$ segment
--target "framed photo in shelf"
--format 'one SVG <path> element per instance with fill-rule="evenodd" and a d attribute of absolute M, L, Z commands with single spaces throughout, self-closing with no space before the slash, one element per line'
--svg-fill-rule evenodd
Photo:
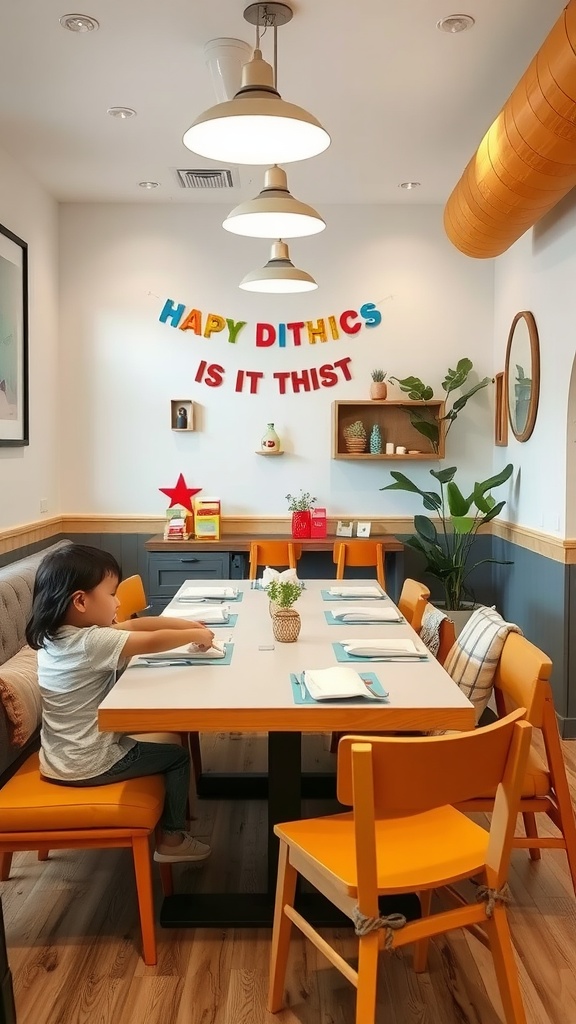
<path fill-rule="evenodd" d="M 28 244 L 0 224 L 0 446 L 25 446 L 29 444 L 28 340 Z"/>
<path fill-rule="evenodd" d="M 336 529 L 336 536 L 341 537 L 352 537 L 353 533 L 353 521 L 338 521 Z"/>

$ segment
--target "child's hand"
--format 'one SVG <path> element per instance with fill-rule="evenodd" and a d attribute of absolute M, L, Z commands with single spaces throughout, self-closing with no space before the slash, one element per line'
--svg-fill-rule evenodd
<path fill-rule="evenodd" d="M 212 642 L 214 638 L 214 632 L 204 626 L 200 626 L 195 632 L 193 643 L 202 651 L 208 650 L 212 646 Z"/>

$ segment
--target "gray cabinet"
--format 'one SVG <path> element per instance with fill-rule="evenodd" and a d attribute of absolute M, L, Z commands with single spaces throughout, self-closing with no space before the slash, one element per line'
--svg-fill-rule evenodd
<path fill-rule="evenodd" d="M 216 551 L 212 552 L 196 552 L 183 550 L 168 552 L 149 552 L 148 571 L 148 586 L 147 590 L 150 607 L 149 614 L 159 614 L 186 580 L 212 580 L 231 579 L 231 556 L 229 552 Z"/>

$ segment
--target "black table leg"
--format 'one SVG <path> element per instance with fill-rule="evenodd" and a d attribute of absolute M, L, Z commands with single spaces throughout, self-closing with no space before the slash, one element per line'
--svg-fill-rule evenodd
<path fill-rule="evenodd" d="M 301 817 L 301 733 L 268 733 L 268 760 L 269 782 L 268 807 L 268 893 L 273 898 L 275 890 L 278 858 L 278 841 L 274 833 L 274 825 L 285 821 L 296 820 Z"/>

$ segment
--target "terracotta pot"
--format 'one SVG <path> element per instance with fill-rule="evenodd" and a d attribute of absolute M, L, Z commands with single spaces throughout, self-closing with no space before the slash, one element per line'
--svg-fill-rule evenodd
<path fill-rule="evenodd" d="M 373 400 L 385 400 L 387 397 L 387 385 L 386 381 L 378 382 L 373 381 L 370 386 L 370 398 Z"/>
<path fill-rule="evenodd" d="M 291 608 L 280 608 L 274 614 L 272 620 L 274 638 L 280 642 L 296 642 L 301 628 L 301 621 L 299 613 L 295 610 Z"/>
<path fill-rule="evenodd" d="M 357 437 L 345 437 L 345 442 L 348 453 L 361 453 L 365 451 L 367 442 L 367 438 Z"/>
<path fill-rule="evenodd" d="M 311 519 L 310 510 L 304 511 L 296 511 L 292 513 L 292 536 L 296 539 L 305 539 L 311 537 Z"/>

